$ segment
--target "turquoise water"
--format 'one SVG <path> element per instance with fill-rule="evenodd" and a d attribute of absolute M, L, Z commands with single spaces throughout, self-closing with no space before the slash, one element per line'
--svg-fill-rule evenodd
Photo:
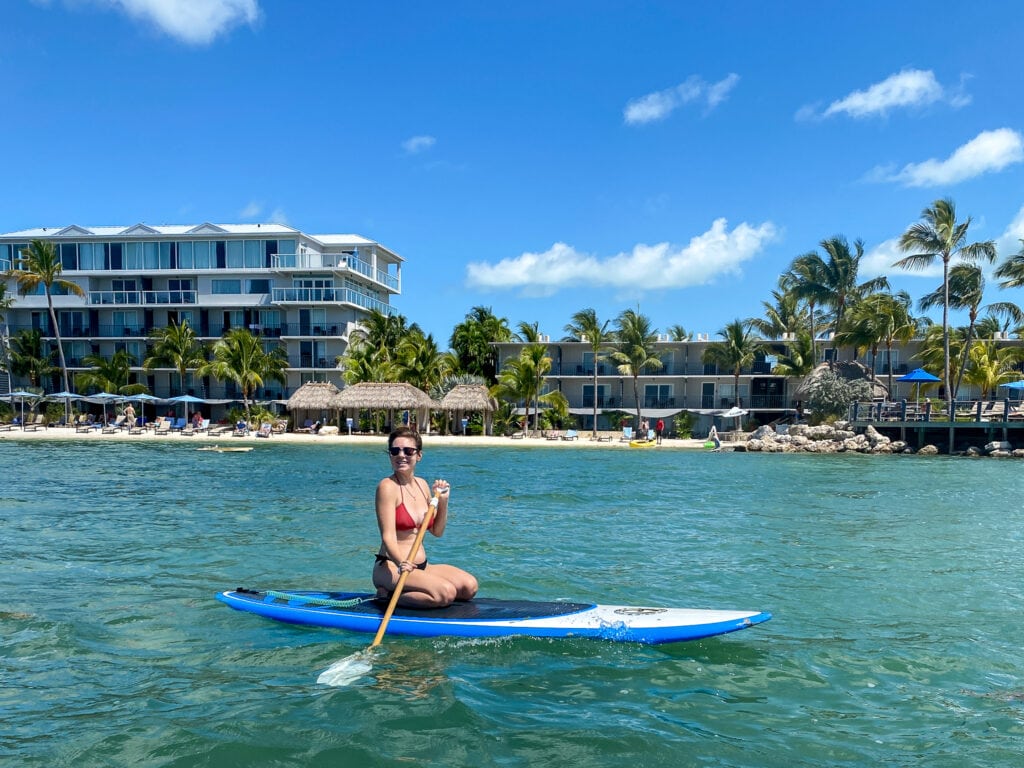
<path fill-rule="evenodd" d="M 387 639 L 370 676 L 342 689 L 315 685 L 320 670 L 369 644 L 370 636 L 285 625 L 231 611 L 212 598 L 217 590 L 234 587 L 365 589 L 377 540 L 371 501 L 375 483 L 389 468 L 381 448 L 260 444 L 252 454 L 201 454 L 183 441 L 148 444 L 0 441 L 0 586 L 0 763 L 27 766 L 687 766 L 1012 766 L 1024 755 L 1024 669 L 1020 649 L 1024 612 L 1024 521 L 1021 462 L 911 457 L 755 455 L 619 450 L 437 448 L 427 451 L 420 473 L 453 481 L 452 520 L 446 538 L 428 543 L 431 558 L 461 564 L 476 573 L 487 596 L 770 610 L 776 618 L 754 629 L 699 642 L 651 647 L 584 641 Z"/>

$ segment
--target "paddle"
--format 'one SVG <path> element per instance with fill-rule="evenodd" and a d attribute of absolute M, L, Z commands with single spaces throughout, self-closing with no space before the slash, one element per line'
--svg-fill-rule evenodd
<path fill-rule="evenodd" d="M 372 643 L 366 650 L 358 652 L 332 664 L 318 678 L 316 683 L 334 686 L 343 686 L 370 672 L 372 667 L 368 659 L 372 650 L 380 645 L 389 623 L 398 603 L 408 577 L 411 571 L 402 571 L 383 618 Z M 439 503 L 440 494 L 436 491 L 430 502 L 422 523 L 406 558 L 407 561 L 412 562 L 421 546 L 427 530 L 431 524 Z"/>

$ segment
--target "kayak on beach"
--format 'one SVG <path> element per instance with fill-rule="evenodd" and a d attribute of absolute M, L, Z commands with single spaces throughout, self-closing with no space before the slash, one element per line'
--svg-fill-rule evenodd
<path fill-rule="evenodd" d="M 686 641 L 738 631 L 769 620 L 771 613 L 754 611 L 692 609 L 478 598 L 439 609 L 397 608 L 390 620 L 388 633 L 426 637 L 446 636 L 483 637 L 525 636 L 552 638 L 584 638 L 652 644 Z M 378 601 L 372 594 L 319 591 L 264 591 L 240 588 L 217 593 L 216 598 L 235 609 L 284 622 L 373 633 L 377 631 L 386 609 L 386 601 Z"/>

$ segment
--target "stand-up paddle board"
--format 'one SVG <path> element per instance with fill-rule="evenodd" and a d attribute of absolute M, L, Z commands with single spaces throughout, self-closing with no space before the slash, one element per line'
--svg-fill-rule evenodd
<path fill-rule="evenodd" d="M 552 638 L 574 637 L 655 644 L 693 640 L 737 631 L 770 620 L 770 612 L 690 609 L 508 600 L 478 598 L 439 609 L 397 608 L 390 621 L 387 633 L 427 637 L 443 636 L 476 637 L 526 636 Z M 373 633 L 377 631 L 387 606 L 370 594 L 308 591 L 259 591 L 241 588 L 216 594 L 217 599 L 238 610 L 285 622 Z"/>

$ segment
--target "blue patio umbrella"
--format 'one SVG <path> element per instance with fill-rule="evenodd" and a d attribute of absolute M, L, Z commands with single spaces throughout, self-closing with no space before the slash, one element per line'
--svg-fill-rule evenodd
<path fill-rule="evenodd" d="M 62 391 L 45 396 L 49 399 L 57 400 L 58 401 L 63 400 L 65 404 L 65 416 L 66 424 L 70 419 L 70 401 L 80 399 L 80 396 L 74 393 L 66 391 Z"/>
<path fill-rule="evenodd" d="M 998 387 L 1016 390 L 1024 390 L 1024 380 L 1015 381 L 1001 384 Z"/>
<path fill-rule="evenodd" d="M 23 428 L 25 421 L 24 403 L 26 398 L 35 398 L 41 396 L 37 393 L 21 390 L 11 392 L 3 397 L 12 401 L 13 402 L 14 398 L 19 398 L 21 402 L 21 422 Z"/>
<path fill-rule="evenodd" d="M 917 384 L 917 393 L 916 404 L 919 405 L 921 383 L 934 383 L 942 380 L 922 368 L 917 368 L 902 376 L 895 380 L 899 382 L 908 382 Z"/>
<path fill-rule="evenodd" d="M 126 397 L 113 393 L 102 392 L 94 395 L 83 396 L 82 399 L 91 402 L 99 401 L 103 407 L 103 422 L 105 425 L 107 421 L 106 410 L 106 406 L 108 402 L 114 403 L 123 401 Z"/>
<path fill-rule="evenodd" d="M 142 423 L 146 424 L 144 410 L 145 403 L 149 402 L 153 402 L 153 403 L 162 401 L 162 399 L 146 393 L 140 393 L 133 395 L 127 396 L 125 400 L 140 402 L 140 406 Z"/>
<path fill-rule="evenodd" d="M 206 400 L 188 394 L 175 397 L 168 398 L 166 402 L 173 403 L 183 403 L 185 406 L 185 421 L 188 422 L 189 414 L 189 405 L 206 403 Z"/>

